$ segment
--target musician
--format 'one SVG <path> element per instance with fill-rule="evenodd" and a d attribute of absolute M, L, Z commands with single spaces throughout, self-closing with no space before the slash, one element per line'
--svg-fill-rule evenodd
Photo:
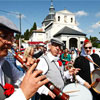
<path fill-rule="evenodd" d="M 4 58 L 8 53 L 8 49 L 10 49 L 12 45 L 14 36 L 14 32 L 19 33 L 20 33 L 18 29 L 16 28 L 15 24 L 11 23 L 13 22 L 11 21 L 5 17 L 4 16 L 0 16 L 0 100 L 27 100 L 33 96 L 36 92 L 38 88 L 48 82 L 48 81 L 44 75 L 39 76 L 37 76 L 43 72 L 39 70 L 33 72 L 33 71 L 35 68 L 37 64 L 36 63 L 35 64 L 33 59 L 32 58 L 30 63 L 30 61 L 27 57 L 27 59 L 24 58 L 24 61 L 26 61 L 26 65 L 31 65 L 31 67 L 27 72 L 25 76 L 25 77 L 24 76 L 24 74 L 18 70 L 17 70 L 15 66 L 14 66 L 6 60 Z M 19 87 L 10 97 L 6 98 L 5 94 L 4 96 L 4 92 L 5 92 L 3 87 L 6 83 L 13 84 L 11 85 Z M 23 76 L 24 78 L 24 80 L 23 78 Z M 22 82 L 22 78 L 23 80 Z M 21 82 L 21 86 L 20 84 Z"/>
<path fill-rule="evenodd" d="M 100 57 L 96 54 L 91 54 L 92 47 L 92 43 L 88 40 L 85 40 L 84 42 L 80 56 L 77 58 L 76 59 L 74 65 L 75 68 L 80 68 L 81 69 L 78 74 L 81 78 L 81 84 L 85 85 L 86 87 L 90 89 L 93 95 L 93 100 L 100 100 L 97 98 L 100 98 L 100 95 L 99 95 L 95 92 L 92 90 L 91 85 L 91 77 L 90 76 L 91 72 L 97 68 L 98 68 L 98 67 L 88 60 L 87 61 L 86 57 L 90 59 L 100 66 Z"/>
<path fill-rule="evenodd" d="M 35 52 L 33 56 L 34 58 L 38 58 L 44 54 L 45 53 L 45 49 L 44 46 L 46 46 L 42 43 L 41 42 L 38 46 L 38 48 L 36 52 Z"/>
<path fill-rule="evenodd" d="M 49 48 L 50 50 L 46 53 L 48 54 L 44 54 L 41 58 L 40 56 L 40 62 L 38 64 L 37 69 L 43 70 L 43 74 L 45 74 L 53 84 L 61 90 L 63 89 L 64 85 L 64 81 L 65 77 L 68 78 L 70 78 L 70 74 L 74 73 L 74 70 L 75 70 L 76 73 L 79 69 L 70 69 L 72 70 L 64 72 L 63 69 L 64 71 L 63 67 L 64 68 L 62 63 L 60 62 L 59 64 L 59 58 L 58 54 L 59 56 L 59 50 L 60 52 L 62 45 L 63 47 L 63 42 L 58 39 L 54 38 L 53 37 L 50 41 Z M 53 100 L 57 100 L 59 99 L 55 97 L 57 96 L 47 88 L 44 86 L 40 88 L 39 88 L 38 92 L 40 95 L 40 99 L 43 100 L 50 100 L 55 99 Z"/>
<path fill-rule="evenodd" d="M 34 48 L 30 46 L 26 48 L 24 52 L 24 56 L 27 57 L 33 57 L 34 53 Z"/>

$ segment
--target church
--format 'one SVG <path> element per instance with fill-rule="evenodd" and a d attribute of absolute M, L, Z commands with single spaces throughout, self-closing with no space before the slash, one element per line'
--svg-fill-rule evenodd
<path fill-rule="evenodd" d="M 34 30 L 32 35 L 29 40 L 30 42 L 28 43 L 32 43 L 32 42 L 34 43 L 39 41 L 40 42 L 48 41 L 49 40 L 53 37 L 60 39 L 64 42 L 65 46 L 65 48 L 71 49 L 75 48 L 79 48 L 80 49 L 82 45 L 84 40 L 85 40 L 86 34 L 81 31 L 81 29 L 79 29 L 79 28 L 76 21 L 74 13 L 71 12 L 65 9 L 60 11 L 58 11 L 56 12 L 54 7 L 53 4 L 53 0 L 51 0 L 51 5 L 49 9 L 49 13 L 44 19 L 42 23 L 42 28 L 37 30 Z"/>

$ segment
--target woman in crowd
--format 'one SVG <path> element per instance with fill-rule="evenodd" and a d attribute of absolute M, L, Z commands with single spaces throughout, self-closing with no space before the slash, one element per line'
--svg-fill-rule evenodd
<path fill-rule="evenodd" d="M 34 48 L 32 47 L 27 47 L 24 52 L 24 56 L 27 57 L 33 57 L 34 53 Z"/>
<path fill-rule="evenodd" d="M 100 98 L 100 95 L 93 91 L 92 87 L 91 89 L 91 83 L 92 85 L 91 81 L 91 77 L 90 76 L 91 72 L 97 68 L 99 68 L 93 64 L 93 63 L 88 60 L 89 58 L 90 59 L 100 66 L 100 57 L 96 54 L 91 54 L 92 44 L 89 40 L 85 40 L 84 42 L 80 56 L 77 58 L 76 59 L 74 65 L 75 68 L 80 68 L 81 69 L 78 74 L 80 76 L 81 80 L 81 84 L 85 85 L 88 89 L 89 88 L 93 96 L 93 100 L 100 100 L 97 98 Z M 87 57 L 88 59 L 86 59 Z"/>
<path fill-rule="evenodd" d="M 63 51 L 65 52 L 61 55 L 61 59 L 64 66 L 68 64 L 69 61 L 71 61 L 71 54 L 70 56 L 69 52 L 67 48 Z"/>
<path fill-rule="evenodd" d="M 77 56 L 76 52 L 73 50 L 71 50 L 71 61 L 74 62 Z"/>

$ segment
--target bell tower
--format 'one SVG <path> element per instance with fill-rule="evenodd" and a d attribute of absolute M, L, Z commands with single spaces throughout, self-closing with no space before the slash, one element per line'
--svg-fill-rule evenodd
<path fill-rule="evenodd" d="M 49 9 L 49 14 L 55 14 L 55 9 L 53 5 L 53 0 L 51 0 L 51 5 Z"/>

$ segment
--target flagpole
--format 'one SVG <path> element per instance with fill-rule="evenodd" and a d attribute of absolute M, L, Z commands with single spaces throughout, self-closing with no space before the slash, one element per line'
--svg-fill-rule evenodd
<path fill-rule="evenodd" d="M 21 33 L 19 36 L 19 52 L 21 49 Z M 20 30 L 20 34 L 21 32 L 21 13 L 19 13 L 19 18 Z"/>

